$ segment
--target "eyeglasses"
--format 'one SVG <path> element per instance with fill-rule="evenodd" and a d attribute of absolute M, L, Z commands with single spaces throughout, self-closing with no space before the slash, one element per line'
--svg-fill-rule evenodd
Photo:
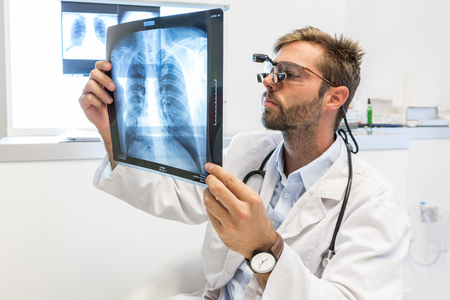
<path fill-rule="evenodd" d="M 257 82 L 262 83 L 265 78 L 270 75 L 274 84 L 276 84 L 281 81 L 286 80 L 286 82 L 291 82 L 303 85 L 305 85 L 306 77 L 306 71 L 310 72 L 329 84 L 334 87 L 338 86 L 337 85 L 319 75 L 307 67 L 301 66 L 291 62 L 283 61 L 278 62 L 274 61 L 264 54 L 253 54 L 253 61 L 256 62 L 261 63 L 265 62 L 265 72 L 257 74 Z"/>

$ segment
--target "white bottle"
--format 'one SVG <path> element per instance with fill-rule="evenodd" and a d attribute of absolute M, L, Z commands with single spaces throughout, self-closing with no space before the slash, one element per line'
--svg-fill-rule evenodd
<path fill-rule="evenodd" d="M 360 124 L 362 123 L 362 108 L 361 101 L 358 99 L 354 101 L 353 105 L 353 109 L 355 113 L 355 118 L 357 123 Z"/>
<path fill-rule="evenodd" d="M 362 124 L 366 124 L 367 122 L 367 108 L 368 96 L 367 89 L 361 88 L 362 89 L 358 89 L 358 91 L 357 95 L 358 95 L 357 99 L 360 103 L 361 107 L 361 122 Z"/>

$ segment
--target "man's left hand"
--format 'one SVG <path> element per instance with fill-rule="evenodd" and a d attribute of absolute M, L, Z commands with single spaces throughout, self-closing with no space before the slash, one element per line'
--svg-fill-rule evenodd
<path fill-rule="evenodd" d="M 260 195 L 233 175 L 217 165 L 208 162 L 205 167 L 210 174 L 206 179 L 207 188 L 204 193 L 204 203 L 210 220 L 214 228 L 224 244 L 230 249 L 239 253 L 249 260 L 252 257 L 255 250 L 262 251 L 268 251 L 273 245 L 277 238 L 276 232 L 272 227 Z"/>

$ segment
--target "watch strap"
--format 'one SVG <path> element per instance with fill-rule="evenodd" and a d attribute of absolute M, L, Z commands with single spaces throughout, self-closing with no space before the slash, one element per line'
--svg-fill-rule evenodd
<path fill-rule="evenodd" d="M 270 251 L 275 257 L 277 261 L 278 261 L 281 256 L 282 253 L 284 248 L 284 242 L 282 238 L 278 232 L 277 234 L 277 239 L 275 243 L 271 248 Z"/>

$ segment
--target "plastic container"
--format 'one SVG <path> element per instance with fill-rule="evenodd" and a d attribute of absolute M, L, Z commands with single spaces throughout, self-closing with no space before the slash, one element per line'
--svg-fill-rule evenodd
<path fill-rule="evenodd" d="M 372 124 L 372 108 L 371 104 L 370 99 L 368 99 L 367 114 L 367 124 Z"/>

